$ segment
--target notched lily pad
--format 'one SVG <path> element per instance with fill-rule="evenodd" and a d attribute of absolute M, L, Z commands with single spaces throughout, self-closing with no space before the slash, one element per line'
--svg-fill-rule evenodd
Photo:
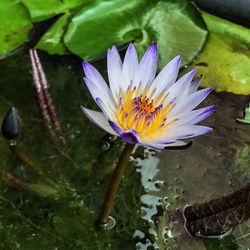
<path fill-rule="evenodd" d="M 137 1 L 115 0 L 117 1 L 101 1 L 82 8 L 75 16 L 69 25 L 64 41 L 66 45 L 72 53 L 76 54 L 85 59 L 90 60 L 105 52 L 113 44 L 120 46 L 128 43 L 134 41 L 138 50 L 142 52 L 153 41 L 157 41 L 159 46 L 160 62 L 160 68 L 169 60 L 178 54 L 181 54 L 183 58 L 183 64 L 190 62 L 202 47 L 206 39 L 207 32 L 201 18 L 195 9 L 185 1 L 156 1 L 152 2 L 147 0 Z"/>

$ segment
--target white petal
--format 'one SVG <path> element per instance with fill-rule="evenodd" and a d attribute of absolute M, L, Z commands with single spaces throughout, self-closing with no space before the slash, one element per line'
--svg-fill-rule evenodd
<path fill-rule="evenodd" d="M 120 88 L 124 82 L 123 78 L 122 69 L 122 64 L 121 59 L 116 47 L 112 45 L 112 49 L 109 49 L 107 55 L 107 65 L 109 82 L 111 91 L 117 104 L 118 102 L 117 94 L 118 96 L 120 89 Z"/>
<path fill-rule="evenodd" d="M 124 84 L 125 85 L 121 87 L 123 88 L 121 89 L 126 90 L 130 83 L 134 81 L 135 74 L 137 70 L 138 66 L 138 59 L 136 51 L 134 45 L 131 43 L 128 47 L 126 52 L 123 64 L 122 72 L 123 72 Z"/>
<path fill-rule="evenodd" d="M 170 114 L 171 118 L 172 117 L 179 114 L 181 111 L 181 113 L 185 113 L 192 110 L 202 102 L 206 97 L 213 89 L 211 88 L 207 88 L 198 91 L 184 98 L 178 102 L 177 103 L 175 107 Z"/>
<path fill-rule="evenodd" d="M 96 100 L 96 102 L 101 110 L 102 110 L 103 113 L 107 118 L 111 120 L 116 121 L 115 110 L 112 110 L 110 107 L 109 103 L 105 103 L 101 98 L 98 97 L 94 100 Z"/>
<path fill-rule="evenodd" d="M 91 121 L 104 130 L 109 133 L 114 135 L 118 136 L 118 135 L 110 126 L 108 122 L 108 119 L 100 112 L 88 109 L 82 106 L 81 107 L 81 108 L 84 113 Z"/>
<path fill-rule="evenodd" d="M 153 142 L 143 143 L 141 144 L 143 145 L 157 150 L 161 150 L 165 148 L 166 147 L 174 147 L 183 146 L 187 145 L 187 143 L 182 141 L 177 141 L 169 143 L 166 142 L 166 143 L 158 141 L 151 141 Z"/>
<path fill-rule="evenodd" d="M 185 125 L 183 126 L 166 129 L 165 133 L 160 140 L 164 141 L 171 140 L 175 140 L 188 138 L 193 137 L 213 131 L 212 130 L 212 129 L 208 127 L 204 126 L 194 125 Z"/>
<path fill-rule="evenodd" d="M 98 85 L 93 82 L 89 79 L 85 77 L 84 80 L 94 100 L 96 101 L 97 98 L 101 98 L 106 105 L 114 112 L 116 108 L 114 103 L 110 97 L 108 92 L 103 89 Z"/>
<path fill-rule="evenodd" d="M 86 76 L 86 78 L 87 78 L 93 82 L 100 90 L 108 94 L 105 94 L 110 97 L 111 101 L 115 104 L 115 102 L 112 94 L 106 82 L 98 71 L 90 64 L 86 61 L 83 61 L 83 69 Z"/>
<path fill-rule="evenodd" d="M 190 95 L 194 93 L 198 89 L 201 78 L 202 77 L 196 77 L 190 85 L 188 91 L 188 95 Z"/>
<path fill-rule="evenodd" d="M 186 124 L 196 124 L 207 118 L 209 116 L 216 111 L 217 107 L 215 106 L 210 106 L 196 110 L 190 111 L 188 112 L 175 117 L 171 118 L 169 122 L 172 120 L 179 119 L 173 123 L 169 126 L 169 128 L 173 127 L 182 126 Z"/>
<path fill-rule="evenodd" d="M 134 82 L 134 85 L 137 86 L 141 83 L 142 85 L 142 90 L 146 85 L 150 85 L 155 77 L 156 72 L 157 68 L 157 47 L 156 43 L 153 43 L 147 50 L 141 60 L 137 70 Z"/>
<path fill-rule="evenodd" d="M 178 102 L 178 100 L 184 98 L 185 95 L 187 95 L 188 89 L 194 76 L 197 71 L 197 69 L 194 69 L 187 73 L 183 76 L 168 89 L 169 95 L 165 103 L 167 104 L 168 103 L 174 99 L 175 99 L 176 102 Z"/>
<path fill-rule="evenodd" d="M 156 95 L 160 94 L 163 90 L 167 90 L 171 85 L 175 83 L 179 70 L 181 60 L 181 56 L 177 56 L 169 62 L 161 71 L 157 76 L 153 82 L 151 86 L 150 91 L 152 91 L 155 87 L 156 89 Z"/>

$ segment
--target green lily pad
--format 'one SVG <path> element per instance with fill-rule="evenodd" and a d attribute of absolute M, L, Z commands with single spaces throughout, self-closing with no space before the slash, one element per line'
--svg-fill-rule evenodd
<path fill-rule="evenodd" d="M 233 23 L 229 21 L 210 14 L 203 12 L 202 11 L 202 16 L 209 30 L 212 32 L 218 33 L 234 39 L 240 42 L 245 45 L 250 49 L 250 30 L 247 28 L 243 26 Z"/>
<path fill-rule="evenodd" d="M 29 14 L 25 7 L 17 0 L 1 0 L 0 5 L 0 58 L 9 52 L 15 49 L 27 41 L 29 32 L 32 27 L 32 23 L 30 19 Z"/>
<path fill-rule="evenodd" d="M 190 62 L 197 54 L 201 49 L 206 39 L 207 33 L 202 19 L 193 6 L 183 0 L 175 1 L 154 1 L 144 0 L 140 1 L 134 0 L 129 1 L 125 0 L 117 0 L 113 1 L 102 1 L 83 7 L 73 18 L 68 27 L 64 40 L 65 44 L 71 52 L 87 60 L 90 60 L 105 52 L 113 44 L 121 46 L 134 40 L 138 50 L 142 52 L 153 41 L 157 41 L 159 46 L 160 62 L 160 68 L 169 60 L 178 54 L 181 54 L 183 58 L 183 64 Z"/>
<path fill-rule="evenodd" d="M 54 16 L 62 13 L 66 13 L 70 10 L 78 7 L 84 4 L 86 4 L 94 0 L 44 0 L 40 1 L 34 0 L 21 0 L 24 5 L 29 9 L 31 17 L 34 22 L 39 22 L 50 18 Z"/>
<path fill-rule="evenodd" d="M 214 88 L 217 92 L 224 91 L 232 92 L 236 94 L 242 94 L 246 95 L 250 94 L 250 74 L 249 70 L 250 66 L 250 53 L 248 49 L 239 42 L 230 38 L 217 34 L 211 33 L 205 47 L 203 52 L 199 56 L 194 66 L 196 66 L 199 68 L 199 72 L 203 75 L 202 85 L 200 86 L 205 87 L 209 86 Z"/>
<path fill-rule="evenodd" d="M 41 38 L 36 46 L 37 49 L 45 50 L 50 54 L 57 54 L 61 55 L 66 53 L 66 49 L 63 43 L 62 38 L 66 28 L 70 14 L 71 13 L 67 13 L 60 17 L 49 29 Z"/>
<path fill-rule="evenodd" d="M 210 32 L 210 36 L 203 51 L 198 57 L 196 62 L 193 66 L 199 66 L 199 71 L 203 76 L 202 87 L 206 87 L 208 86 L 213 87 L 217 92 L 223 91 L 234 92 L 232 93 L 246 95 L 250 94 L 250 75 L 249 71 L 250 65 L 250 30 L 244 27 L 223 19 L 204 12 L 203 11 L 202 15 Z"/>

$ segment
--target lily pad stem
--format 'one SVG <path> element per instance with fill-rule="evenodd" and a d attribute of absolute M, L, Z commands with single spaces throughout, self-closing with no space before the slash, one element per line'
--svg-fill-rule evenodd
<path fill-rule="evenodd" d="M 30 158 L 25 152 L 16 145 L 16 141 L 14 140 L 10 140 L 12 141 L 8 141 L 8 144 L 11 151 L 24 163 L 28 166 L 30 167 L 40 176 L 44 174 L 43 171 L 38 164 L 31 159 Z"/>
<path fill-rule="evenodd" d="M 99 221 L 100 226 L 103 226 L 108 223 L 109 217 L 109 215 L 113 206 L 113 203 L 120 183 L 123 176 L 123 174 L 129 160 L 129 158 L 134 148 L 134 144 L 131 144 L 127 143 L 121 154 L 118 162 L 112 176 L 104 201 L 101 211 Z"/>

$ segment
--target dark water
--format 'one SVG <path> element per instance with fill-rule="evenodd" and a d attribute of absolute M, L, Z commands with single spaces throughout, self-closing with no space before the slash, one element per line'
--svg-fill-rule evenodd
<path fill-rule="evenodd" d="M 139 147 L 135 151 L 127 169 L 112 214 L 117 224 L 114 230 L 106 231 L 97 231 L 95 225 L 99 211 L 111 174 L 122 148 L 122 143 L 118 140 L 109 144 L 110 149 L 105 151 L 107 144 L 104 133 L 87 119 L 80 111 L 79 105 L 83 104 L 91 109 L 95 106 L 82 82 L 81 61 L 73 56 L 53 57 L 41 54 L 41 58 L 50 86 L 50 92 L 54 102 L 66 141 L 66 145 L 62 146 L 57 138 L 52 137 L 41 115 L 34 92 L 29 55 L 25 53 L 0 61 L 1 74 L 0 81 L 0 123 L 10 107 L 15 106 L 18 110 L 22 120 L 22 130 L 16 144 L 44 171 L 44 176 L 39 176 L 29 167 L 10 151 L 4 138 L 0 137 L 1 169 L 2 175 L 10 173 L 29 187 L 26 191 L 7 186 L 6 181 L 0 181 L 0 249 L 134 249 L 158 249 L 247 249 L 250 244 L 250 223 L 246 222 L 235 228 L 232 235 L 221 241 L 215 240 L 201 240 L 181 239 L 169 220 L 169 214 L 177 208 L 196 202 L 202 202 L 231 192 L 240 188 L 249 182 L 250 126 L 236 123 L 236 118 L 240 117 L 249 98 L 227 93 L 213 93 L 203 105 L 217 104 L 220 109 L 204 123 L 214 128 L 213 133 L 194 138 L 192 148 L 180 151 L 168 150 L 158 153 Z M 105 74 L 105 67 L 102 62 L 96 65 Z"/>

